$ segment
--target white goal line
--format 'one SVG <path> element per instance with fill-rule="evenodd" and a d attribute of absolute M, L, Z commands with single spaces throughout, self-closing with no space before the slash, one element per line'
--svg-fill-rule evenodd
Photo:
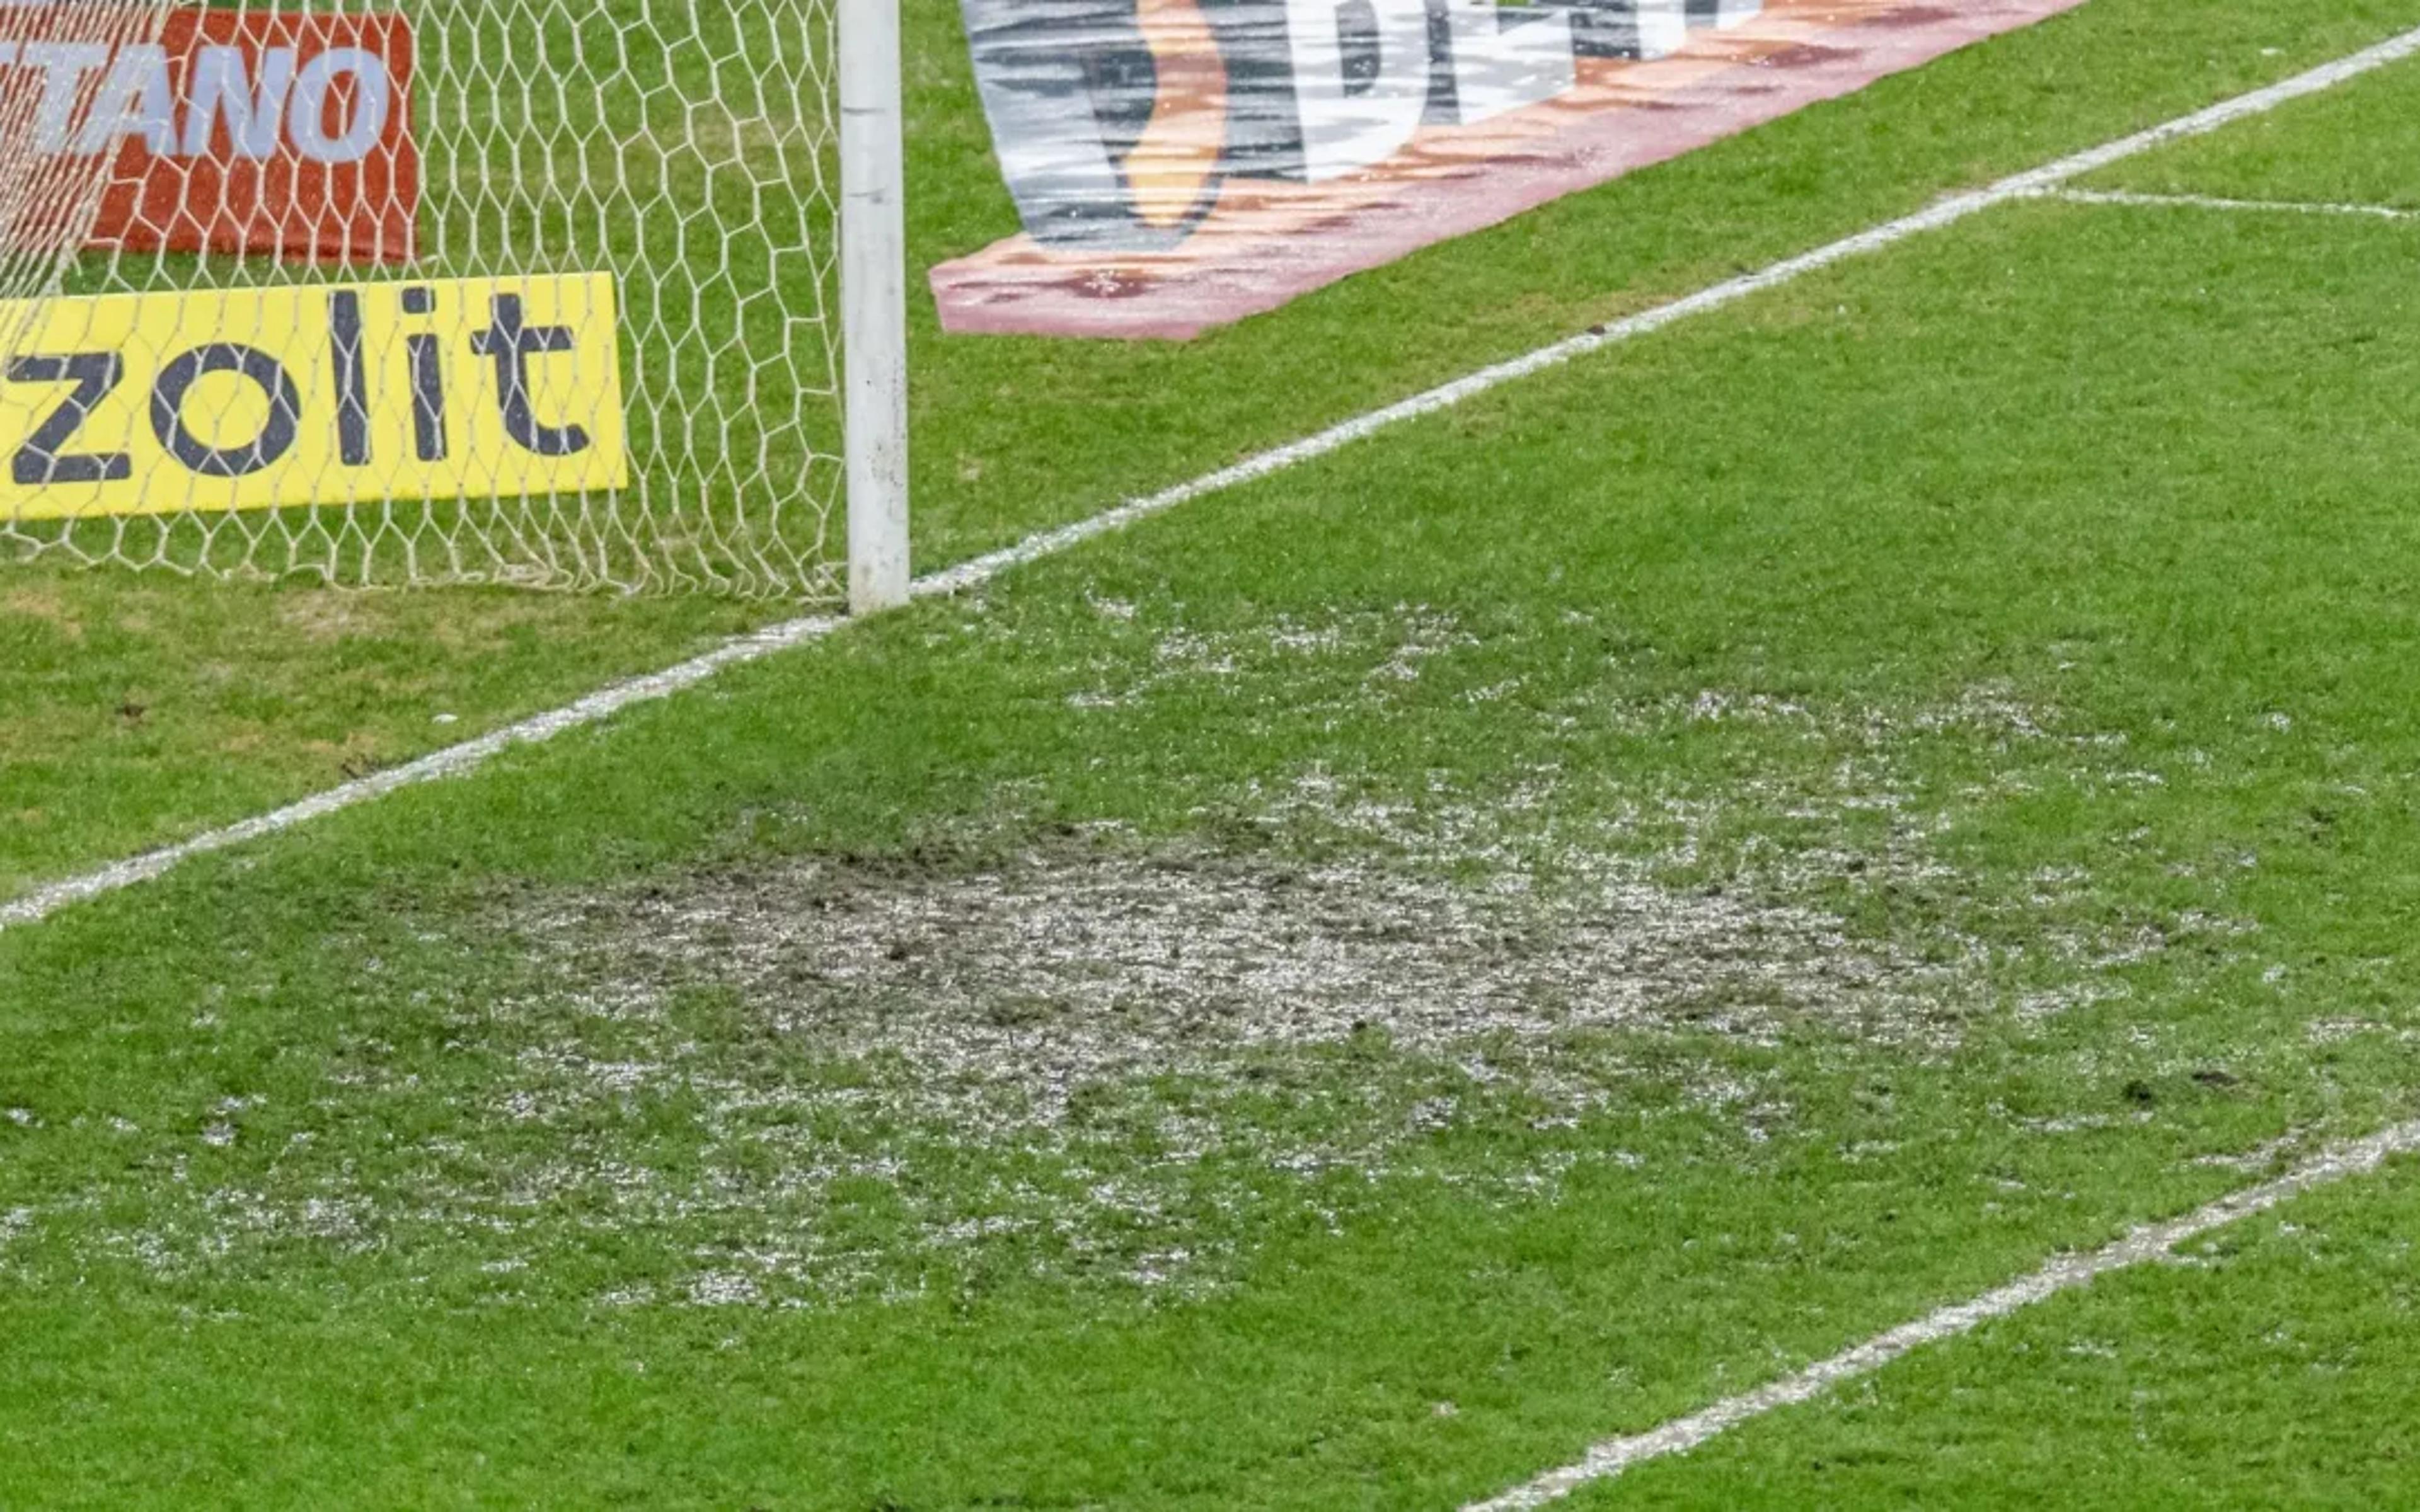
<path fill-rule="evenodd" d="M 1969 1300 L 1947 1305 L 1776 1381 L 1640 1433 L 1595 1444 L 1579 1459 L 1484 1502 L 1471 1504 L 1464 1512 L 1528 1512 L 1652 1459 L 1689 1452 L 1728 1430 L 1777 1409 L 1811 1400 L 1841 1382 L 1869 1375 L 1926 1344 L 1953 1338 L 2116 1271 L 2171 1257 L 2178 1245 L 2320 1187 L 2374 1171 L 2390 1156 L 2420 1150 L 2420 1120 L 2399 1124 L 2363 1138 L 2330 1147 L 2280 1176 L 2228 1195 L 2178 1218 L 2141 1227 L 2095 1252 L 2056 1257 L 2038 1270 Z"/>
<path fill-rule="evenodd" d="M 1858 255 L 1961 222 L 1986 209 L 2042 194 L 2113 162 L 2258 115 L 2420 53 L 2419 28 L 2298 75 L 1975 190 L 1947 196 L 1920 210 L 1475 372 L 1293 442 L 915 580 L 914 597 L 942 596 L 986 583 L 1013 569 L 1204 497 L 1283 471 L 1406 421 L 1454 407 L 1505 384 L 1738 301 Z M 729 640 L 691 661 L 599 689 L 577 702 L 254 818 L 40 887 L 0 905 L 0 931 L 37 923 L 74 904 L 152 880 L 191 859 L 271 836 L 416 785 L 470 773 L 509 748 L 543 741 L 700 684 L 729 668 L 823 639 L 850 622 L 814 615 Z"/>

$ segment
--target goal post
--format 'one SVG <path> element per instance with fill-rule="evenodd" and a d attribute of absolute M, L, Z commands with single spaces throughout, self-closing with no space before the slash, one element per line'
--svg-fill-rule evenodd
<path fill-rule="evenodd" d="M 906 603 L 910 583 L 907 457 L 906 317 L 902 76 L 898 0 L 837 0 L 839 16 L 842 189 L 841 217 L 845 437 L 850 609 L 861 614 Z"/>
<path fill-rule="evenodd" d="M 390 587 L 472 584 L 632 592 L 711 592 L 883 608 L 907 596 L 905 267 L 896 0 L 0 0 L 0 560 L 42 559 L 207 576 Z"/>

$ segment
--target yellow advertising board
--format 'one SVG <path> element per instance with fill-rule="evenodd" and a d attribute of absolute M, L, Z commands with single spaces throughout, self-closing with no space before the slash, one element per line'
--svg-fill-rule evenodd
<path fill-rule="evenodd" d="M 628 473 L 614 281 L 609 273 L 141 294 L 0 303 L 0 517 L 26 519 L 476 497 L 513 497 L 622 487 Z"/>

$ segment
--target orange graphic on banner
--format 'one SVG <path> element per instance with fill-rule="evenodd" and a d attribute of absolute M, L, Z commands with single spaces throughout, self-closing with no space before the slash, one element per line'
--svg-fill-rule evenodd
<path fill-rule="evenodd" d="M 1227 75 L 1215 35 L 1197 0 L 1139 0 L 1136 22 L 1156 69 L 1152 114 L 1125 160 L 1125 174 L 1141 220 L 1156 227 L 1179 226 L 1208 209 L 1217 193 L 1225 131 Z"/>

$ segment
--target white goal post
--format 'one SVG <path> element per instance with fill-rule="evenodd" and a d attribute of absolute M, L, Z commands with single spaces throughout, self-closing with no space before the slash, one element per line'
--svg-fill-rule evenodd
<path fill-rule="evenodd" d="M 456 584 L 730 594 L 887 608 L 908 597 L 905 268 L 899 0 L 0 0 L 0 560 L 109 564 L 197 576 L 394 587 Z"/>
<path fill-rule="evenodd" d="M 900 0 L 839 0 L 842 191 L 841 224 L 849 603 L 853 613 L 871 612 L 907 603 L 910 583 L 907 458 L 906 268 Z"/>

